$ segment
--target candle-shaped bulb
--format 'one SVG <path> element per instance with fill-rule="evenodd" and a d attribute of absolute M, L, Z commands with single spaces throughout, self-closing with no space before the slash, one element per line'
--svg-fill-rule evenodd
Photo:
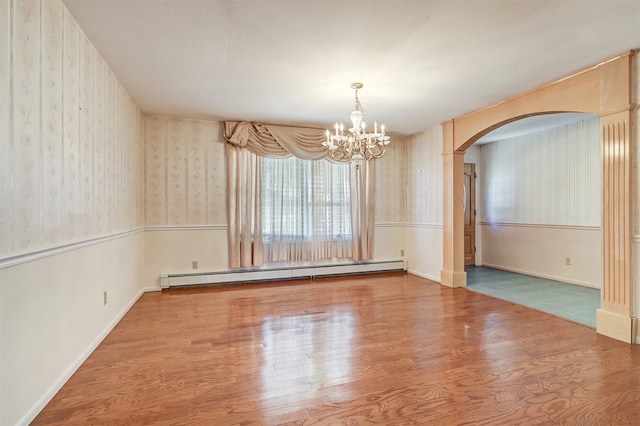
<path fill-rule="evenodd" d="M 385 130 L 385 126 L 383 125 L 381 125 L 381 130 L 382 136 L 384 136 Z"/>
<path fill-rule="evenodd" d="M 377 122 L 378 121 L 374 122 L 374 134 L 377 134 Z"/>
<path fill-rule="evenodd" d="M 336 136 L 338 136 L 338 132 L 339 126 L 337 122 L 335 125 L 335 132 Z"/>

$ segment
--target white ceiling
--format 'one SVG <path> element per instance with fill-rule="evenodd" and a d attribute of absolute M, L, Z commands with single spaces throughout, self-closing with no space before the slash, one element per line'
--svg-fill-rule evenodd
<path fill-rule="evenodd" d="M 346 122 L 353 107 L 352 81 L 365 83 L 358 95 L 365 111 L 365 121 L 383 123 L 392 134 L 413 134 L 478 108 L 483 107 L 597 63 L 628 50 L 640 48 L 640 0 L 262 0 L 62 0 L 140 108 L 147 114 L 193 118 L 247 120 L 325 128 L 337 121 Z"/>

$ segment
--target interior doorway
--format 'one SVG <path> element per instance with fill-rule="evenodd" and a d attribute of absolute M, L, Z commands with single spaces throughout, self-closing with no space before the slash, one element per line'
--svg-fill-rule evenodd
<path fill-rule="evenodd" d="M 583 113 L 558 113 L 526 118 L 508 124 L 486 135 L 469 148 L 469 155 L 465 155 L 465 163 L 476 163 L 477 170 L 481 171 L 482 180 L 477 180 L 476 264 L 595 288 L 602 284 L 601 215 L 600 122 L 599 116 Z M 465 186 L 469 181 L 470 167 L 465 164 Z M 465 216 L 465 239 L 469 219 Z M 465 266 L 470 264 L 465 255 Z"/>
<path fill-rule="evenodd" d="M 476 243 L 476 224 L 475 185 L 476 177 L 475 164 L 471 163 L 465 163 L 464 166 L 464 248 L 464 265 L 475 265 Z"/>

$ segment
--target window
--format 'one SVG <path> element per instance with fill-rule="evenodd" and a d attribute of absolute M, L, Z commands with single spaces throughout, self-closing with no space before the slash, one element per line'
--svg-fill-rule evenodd
<path fill-rule="evenodd" d="M 291 157 L 287 158 L 261 158 L 262 200 L 262 224 L 265 253 L 265 261 L 313 260 L 336 257 L 351 257 L 351 238 L 349 164 L 337 164 L 324 160 L 311 161 Z"/>

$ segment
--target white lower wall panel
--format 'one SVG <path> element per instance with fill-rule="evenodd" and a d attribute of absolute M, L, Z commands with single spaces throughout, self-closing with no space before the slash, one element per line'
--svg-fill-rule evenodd
<path fill-rule="evenodd" d="M 11 266 L 0 268 L 0 345 L 2 352 L 0 359 L 0 425 L 27 424 L 33 419 L 112 328 L 141 294 L 144 232 L 137 232 L 125 236 Z M 103 291 L 108 293 L 108 304 L 103 304 Z"/>
<path fill-rule="evenodd" d="M 408 272 L 440 283 L 440 275 L 443 263 L 443 230 L 441 225 L 423 224 L 409 224 L 405 229 L 405 242 L 407 258 L 409 265 Z"/>
<path fill-rule="evenodd" d="M 145 262 L 144 287 L 148 289 L 161 289 L 160 279 L 160 275 L 170 272 L 174 274 L 184 274 L 213 271 L 228 271 L 227 234 L 226 226 L 217 227 L 195 227 L 146 229 L 145 234 L 145 245 L 144 256 Z M 193 261 L 198 261 L 198 270 L 193 269 Z"/>
<path fill-rule="evenodd" d="M 402 223 L 382 223 L 380 224 L 376 224 L 374 238 L 374 256 L 376 261 L 380 260 L 397 259 L 403 256 L 401 251 L 406 251 L 404 236 L 405 225 Z"/>
<path fill-rule="evenodd" d="M 601 233 L 599 228 L 511 224 L 490 224 L 482 223 L 483 265 L 575 284 L 601 289 L 602 278 Z M 568 257 L 571 265 L 566 265 Z"/>

